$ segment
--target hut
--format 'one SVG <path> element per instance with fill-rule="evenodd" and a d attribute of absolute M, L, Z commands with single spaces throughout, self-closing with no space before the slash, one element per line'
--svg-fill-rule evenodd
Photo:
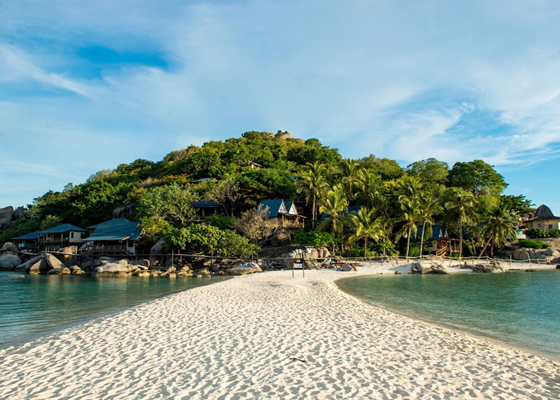
<path fill-rule="evenodd" d="M 39 231 L 28 233 L 28 234 L 12 238 L 13 243 L 17 246 L 20 251 L 29 251 L 33 252 L 37 251 Z"/>
<path fill-rule="evenodd" d="M 38 232 L 38 251 L 56 251 L 62 248 L 72 246 L 76 246 L 83 243 L 82 235 L 88 232 L 84 229 L 70 224 L 62 224 L 50 229 Z"/>
<path fill-rule="evenodd" d="M 222 205 L 214 201 L 210 200 L 205 200 L 201 201 L 198 201 L 191 204 L 196 211 L 198 216 L 202 218 L 206 218 L 210 216 L 218 214 L 220 209 Z"/>
<path fill-rule="evenodd" d="M 290 201 L 286 202 L 282 199 L 276 199 L 274 200 L 263 200 L 259 205 L 258 210 L 267 209 L 266 217 L 268 218 L 267 223 L 276 227 L 293 228 L 299 228 L 304 226 L 304 217 L 298 214 L 294 201 Z"/>
<path fill-rule="evenodd" d="M 86 245 L 80 250 L 94 254 L 102 254 L 123 255 L 136 253 L 136 243 L 142 231 L 142 226 L 137 222 L 132 222 L 126 219 L 114 219 L 99 224 L 88 227 L 88 229 L 94 229 L 90 237 L 85 239 Z"/>
<path fill-rule="evenodd" d="M 554 216 L 550 208 L 543 204 L 544 205 L 539 206 L 536 211 L 532 218 L 528 219 L 525 223 L 526 228 L 529 229 L 535 228 L 542 229 L 545 233 L 551 230 L 560 229 L 560 217 Z"/>

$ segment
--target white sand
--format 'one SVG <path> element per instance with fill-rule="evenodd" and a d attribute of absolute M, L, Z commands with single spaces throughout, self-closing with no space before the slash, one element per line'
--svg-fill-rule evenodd
<path fill-rule="evenodd" d="M 293 280 L 290 271 L 271 272 L 242 277 L 187 291 L 143 304 L 113 315 L 88 322 L 0 351 L 0 399 L 9 399 L 351 399 L 560 399 L 560 363 L 400 316 L 369 305 L 338 290 L 332 281 L 342 277 L 379 272 L 373 268 L 365 268 L 359 272 L 345 273 L 328 270 L 306 271 L 306 279 L 301 278 L 301 270 Z"/>

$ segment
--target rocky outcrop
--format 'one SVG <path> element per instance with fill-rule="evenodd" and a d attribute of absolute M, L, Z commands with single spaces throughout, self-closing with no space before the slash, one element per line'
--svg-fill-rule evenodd
<path fill-rule="evenodd" d="M 271 238 L 271 242 L 272 246 L 276 247 L 285 246 L 290 244 L 292 239 L 291 233 L 286 229 L 277 229 L 273 234 Z"/>
<path fill-rule="evenodd" d="M 149 261 L 150 265 L 153 265 L 157 263 L 161 263 L 161 262 L 164 257 L 164 239 L 162 238 L 153 246 L 152 247 L 150 251 L 150 257 Z"/>
<path fill-rule="evenodd" d="M 431 264 L 424 264 L 417 262 L 410 264 L 411 274 L 448 274 L 448 272 L 443 265 L 435 263 Z"/>
<path fill-rule="evenodd" d="M 18 253 L 19 251 L 19 249 L 14 244 L 10 242 L 6 242 L 2 247 L 0 250 L 0 254 L 2 252 L 10 251 L 11 252 Z"/>
<path fill-rule="evenodd" d="M 16 252 L 8 251 L 6 251 L 0 254 L 0 270 L 6 270 L 11 271 L 15 270 L 15 268 L 23 262 Z"/>
<path fill-rule="evenodd" d="M 135 211 L 136 207 L 135 205 L 128 205 L 123 207 L 115 209 L 113 212 L 113 219 L 130 219 Z"/>
<path fill-rule="evenodd" d="M 45 261 L 49 268 L 50 269 L 59 269 L 66 268 L 66 265 L 59 260 L 53 255 L 48 253 L 44 253 L 43 257 Z"/>
<path fill-rule="evenodd" d="M 93 277 L 124 277 L 132 275 L 129 270 L 128 265 L 122 262 L 127 260 L 121 260 L 121 262 L 115 263 L 106 263 L 101 266 L 95 268 L 92 274 Z"/>
<path fill-rule="evenodd" d="M 341 271 L 349 272 L 350 271 L 357 271 L 357 268 L 354 266 L 350 264 L 345 263 L 338 269 Z"/>
<path fill-rule="evenodd" d="M 262 270 L 257 264 L 253 262 L 248 262 L 250 263 L 247 263 L 232 267 L 226 272 L 230 275 L 244 275 L 257 272 L 262 272 Z"/>
<path fill-rule="evenodd" d="M 14 215 L 14 210 L 12 206 L 7 206 L 9 207 L 0 208 L 0 229 L 5 229 L 9 227 L 12 223 L 13 213 Z"/>
<path fill-rule="evenodd" d="M 468 266 L 473 272 L 484 273 L 504 273 L 505 269 L 501 266 L 499 262 L 495 262 L 485 263 L 481 263 L 470 266 Z"/>

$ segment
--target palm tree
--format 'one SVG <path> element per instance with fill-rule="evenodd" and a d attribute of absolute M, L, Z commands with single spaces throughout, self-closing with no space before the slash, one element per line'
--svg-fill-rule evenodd
<path fill-rule="evenodd" d="M 446 214 L 446 218 L 450 221 L 454 221 L 459 222 L 460 246 L 459 260 L 462 258 L 463 238 L 463 226 L 473 221 L 475 213 L 475 196 L 470 192 L 460 188 L 450 188 L 448 192 L 448 199 L 445 204 Z"/>
<path fill-rule="evenodd" d="M 347 196 L 350 200 L 354 200 L 355 196 L 355 187 L 358 181 L 359 173 L 362 167 L 359 163 L 354 160 L 349 159 L 343 161 L 341 165 L 342 182 L 345 186 Z"/>
<path fill-rule="evenodd" d="M 367 207 L 379 209 L 380 203 L 382 198 L 383 182 L 380 175 L 368 170 L 363 169 L 359 171 L 356 181 L 356 185 L 359 190 L 357 194 L 358 203 Z"/>
<path fill-rule="evenodd" d="M 488 217 L 483 220 L 484 227 L 481 235 L 487 240 L 481 252 L 479 258 L 483 255 L 490 242 L 498 243 L 502 242 L 504 243 L 508 240 L 508 236 L 513 241 L 517 240 L 517 233 L 515 228 L 520 218 L 513 212 L 504 208 L 496 208 Z M 493 253 L 493 246 L 492 248 L 492 255 Z"/>
<path fill-rule="evenodd" d="M 305 171 L 301 175 L 297 182 L 297 193 L 304 195 L 307 203 L 311 200 L 312 202 L 312 220 L 313 218 L 312 226 L 315 227 L 315 222 L 317 215 L 317 201 L 323 192 L 328 188 L 328 184 L 326 180 L 326 169 L 325 165 L 318 162 L 312 163 L 307 163 Z"/>
<path fill-rule="evenodd" d="M 355 230 L 355 234 L 349 238 L 349 242 L 354 242 L 361 239 L 364 239 L 364 258 L 367 258 L 367 249 L 368 239 L 379 241 L 383 235 L 383 230 L 379 222 L 375 217 L 375 210 L 369 210 L 363 207 L 356 213 L 349 214 L 349 219 L 350 223 Z"/>
<path fill-rule="evenodd" d="M 333 237 L 337 231 L 342 233 L 343 228 L 342 217 L 347 206 L 348 202 L 344 192 L 342 185 L 337 185 L 319 200 L 319 211 L 325 213 L 329 216 L 319 225 L 318 229 L 321 230 L 325 229 L 328 225 L 332 224 Z M 334 255 L 335 246 L 333 241 L 333 253 Z"/>
<path fill-rule="evenodd" d="M 412 199 L 402 196 L 399 198 L 401 205 L 401 209 L 403 213 L 401 221 L 405 222 L 405 224 L 397 234 L 397 238 L 403 237 L 403 236 L 407 238 L 407 242 L 406 259 L 408 262 L 409 256 L 410 244 L 410 240 L 413 233 L 415 234 L 418 228 L 417 224 L 420 218 L 418 203 L 417 199 Z"/>
<path fill-rule="evenodd" d="M 427 232 L 429 232 L 428 238 L 429 236 L 430 238 L 432 230 L 431 230 L 433 223 L 434 225 L 433 215 L 437 214 L 441 211 L 440 198 L 429 192 L 422 192 L 419 197 L 418 206 L 419 217 L 421 218 L 422 224 L 422 231 L 420 251 L 420 256 L 422 259 L 423 253 L 422 255 L 423 250 L 424 238 Z"/>

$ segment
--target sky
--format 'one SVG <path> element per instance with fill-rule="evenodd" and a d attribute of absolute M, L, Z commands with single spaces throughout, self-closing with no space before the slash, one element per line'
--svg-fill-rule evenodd
<path fill-rule="evenodd" d="M 560 216 L 559 158 L 560 143 L 560 2 L 544 0 L 470 1 L 346 0 L 149 1 L 145 0 L 48 1 L 0 0 L 0 207 L 25 205 L 49 190 L 61 191 L 67 183 L 80 184 L 97 171 L 142 158 L 159 161 L 169 152 L 195 144 L 241 136 L 242 132 L 287 130 L 300 139 L 318 138 L 323 144 L 338 148 L 344 157 L 359 158 L 371 154 L 396 160 L 404 167 L 413 162 L 431 157 L 450 163 L 482 159 L 495 167 L 509 184 L 506 194 L 524 194 L 537 206 L 544 203 Z"/>

